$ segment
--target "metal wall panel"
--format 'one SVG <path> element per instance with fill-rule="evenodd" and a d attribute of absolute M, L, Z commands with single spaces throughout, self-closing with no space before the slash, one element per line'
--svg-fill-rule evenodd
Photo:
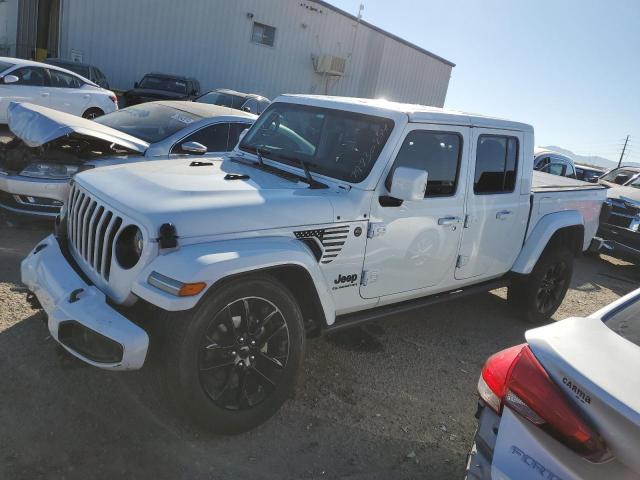
<path fill-rule="evenodd" d="M 204 90 L 221 87 L 262 94 L 272 98 L 281 93 L 310 93 L 365 97 L 383 96 L 387 99 L 440 106 L 444 103 L 452 66 L 319 3 L 307 0 L 118 0 L 62 0 L 61 55 L 70 58 L 72 52 L 81 55 L 84 62 L 94 63 L 106 73 L 112 86 L 126 90 L 146 72 L 155 71 L 190 75 L 199 79 Z M 348 58 L 344 77 L 325 77 L 314 72 L 312 55 L 331 54 Z M 253 21 L 276 27 L 275 44 L 271 47 L 250 42 Z"/>

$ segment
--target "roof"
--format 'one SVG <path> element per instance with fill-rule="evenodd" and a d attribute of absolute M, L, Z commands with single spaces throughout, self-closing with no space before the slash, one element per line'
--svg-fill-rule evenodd
<path fill-rule="evenodd" d="M 323 0 L 310 0 L 346 17 L 370 28 L 382 34 L 411 48 L 453 67 L 457 66 L 454 63 L 419 46 L 385 30 L 361 19 Z"/>
<path fill-rule="evenodd" d="M 606 170 L 605 168 L 597 166 L 594 166 L 582 164 L 574 164 L 575 167 L 578 167 L 585 170 L 591 170 L 601 172 L 605 172 Z"/>
<path fill-rule="evenodd" d="M 384 112 L 407 115 L 410 122 L 421 123 L 441 123 L 453 125 L 483 127 L 498 128 L 521 131 L 533 132 L 533 127 L 527 124 L 504 119 L 440 108 L 413 104 L 394 102 L 382 99 L 370 99 L 315 95 L 289 94 L 277 97 L 275 101 L 287 101 L 321 107 L 350 110 L 377 115 L 383 114 Z"/>
<path fill-rule="evenodd" d="M 143 77 L 149 75 L 153 76 L 170 78 L 174 79 L 189 80 L 193 80 L 197 81 L 198 80 L 193 77 L 183 75 L 179 75 L 166 73 L 156 72 L 148 72 L 143 75 Z"/>
<path fill-rule="evenodd" d="M 538 156 L 547 154 L 565 158 L 571 160 L 573 163 L 573 160 L 568 156 L 559 152 L 549 149 L 545 148 L 535 147 L 534 150 L 534 156 L 536 157 Z"/>
<path fill-rule="evenodd" d="M 231 89 L 220 88 L 216 89 L 215 89 L 208 92 L 206 93 L 217 92 L 232 95 L 239 96 L 247 99 L 252 98 L 260 99 L 264 99 L 268 100 L 267 98 L 261 95 L 257 94 L 239 92 Z"/>
<path fill-rule="evenodd" d="M 148 105 L 149 103 L 161 105 L 183 111 L 204 118 L 219 116 L 230 116 L 254 120 L 257 116 L 248 112 L 227 107 L 209 104 L 187 101 L 158 101 L 145 103 Z"/>

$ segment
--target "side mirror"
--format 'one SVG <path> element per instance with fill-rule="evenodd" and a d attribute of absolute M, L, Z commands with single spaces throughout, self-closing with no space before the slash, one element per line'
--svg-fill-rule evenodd
<path fill-rule="evenodd" d="M 189 141 L 184 143 L 180 145 L 181 151 L 189 154 L 200 155 L 207 153 L 207 147 L 197 142 L 193 141 Z"/>
<path fill-rule="evenodd" d="M 3 83 L 6 84 L 11 84 L 15 83 L 19 81 L 19 79 L 18 77 L 14 75 L 8 74 L 3 79 Z"/>
<path fill-rule="evenodd" d="M 247 128 L 243 130 L 242 130 L 240 134 L 239 133 L 239 138 L 238 142 L 240 143 L 243 139 L 247 133 L 249 129 Z"/>
<path fill-rule="evenodd" d="M 134 82 L 134 89 L 137 89 L 139 87 L 139 83 L 137 82 L 138 81 Z"/>
<path fill-rule="evenodd" d="M 594 184 L 598 183 L 598 178 L 596 177 L 594 178 L 589 178 L 587 181 L 590 183 L 594 183 Z"/>
<path fill-rule="evenodd" d="M 394 170 L 390 192 L 391 197 L 406 201 L 416 201 L 424 199 L 427 185 L 428 175 L 427 171 L 406 167 L 398 167 Z"/>

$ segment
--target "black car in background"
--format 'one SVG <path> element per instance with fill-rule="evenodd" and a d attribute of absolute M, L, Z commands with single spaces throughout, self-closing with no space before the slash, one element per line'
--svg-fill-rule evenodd
<path fill-rule="evenodd" d="M 236 109 L 259 115 L 263 112 L 270 103 L 270 99 L 256 94 L 244 93 L 228 89 L 216 89 L 206 93 L 195 99 L 196 102 L 218 105 Z"/>
<path fill-rule="evenodd" d="M 584 165 L 575 164 L 575 167 L 577 179 L 587 182 L 592 183 L 598 183 L 598 178 L 605 174 L 605 170 L 590 166 Z"/>
<path fill-rule="evenodd" d="M 134 89 L 125 92 L 124 96 L 125 106 L 129 106 L 151 101 L 164 100 L 192 100 L 199 96 L 200 92 L 200 83 L 195 78 L 161 73 L 149 73 L 144 75 L 142 79 L 134 84 Z"/>
<path fill-rule="evenodd" d="M 92 65 L 78 62 L 73 62 L 75 61 L 59 58 L 46 58 L 43 63 L 52 65 L 67 69 L 93 82 L 99 86 L 106 89 L 110 89 L 109 83 L 103 72 L 98 68 Z"/>

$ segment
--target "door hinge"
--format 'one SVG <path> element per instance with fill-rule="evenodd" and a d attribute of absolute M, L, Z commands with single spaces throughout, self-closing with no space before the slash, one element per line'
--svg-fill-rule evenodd
<path fill-rule="evenodd" d="M 367 286 L 368 284 L 376 282 L 378 278 L 378 270 L 364 270 L 361 276 L 361 280 L 360 284 L 363 286 Z"/>
<path fill-rule="evenodd" d="M 469 256 L 463 255 L 459 255 L 457 258 L 456 264 L 456 268 L 461 268 L 468 264 L 469 258 Z"/>
<path fill-rule="evenodd" d="M 381 223 L 370 223 L 368 229 L 367 237 L 372 238 L 383 235 L 385 232 L 386 234 L 386 228 L 385 224 Z"/>

